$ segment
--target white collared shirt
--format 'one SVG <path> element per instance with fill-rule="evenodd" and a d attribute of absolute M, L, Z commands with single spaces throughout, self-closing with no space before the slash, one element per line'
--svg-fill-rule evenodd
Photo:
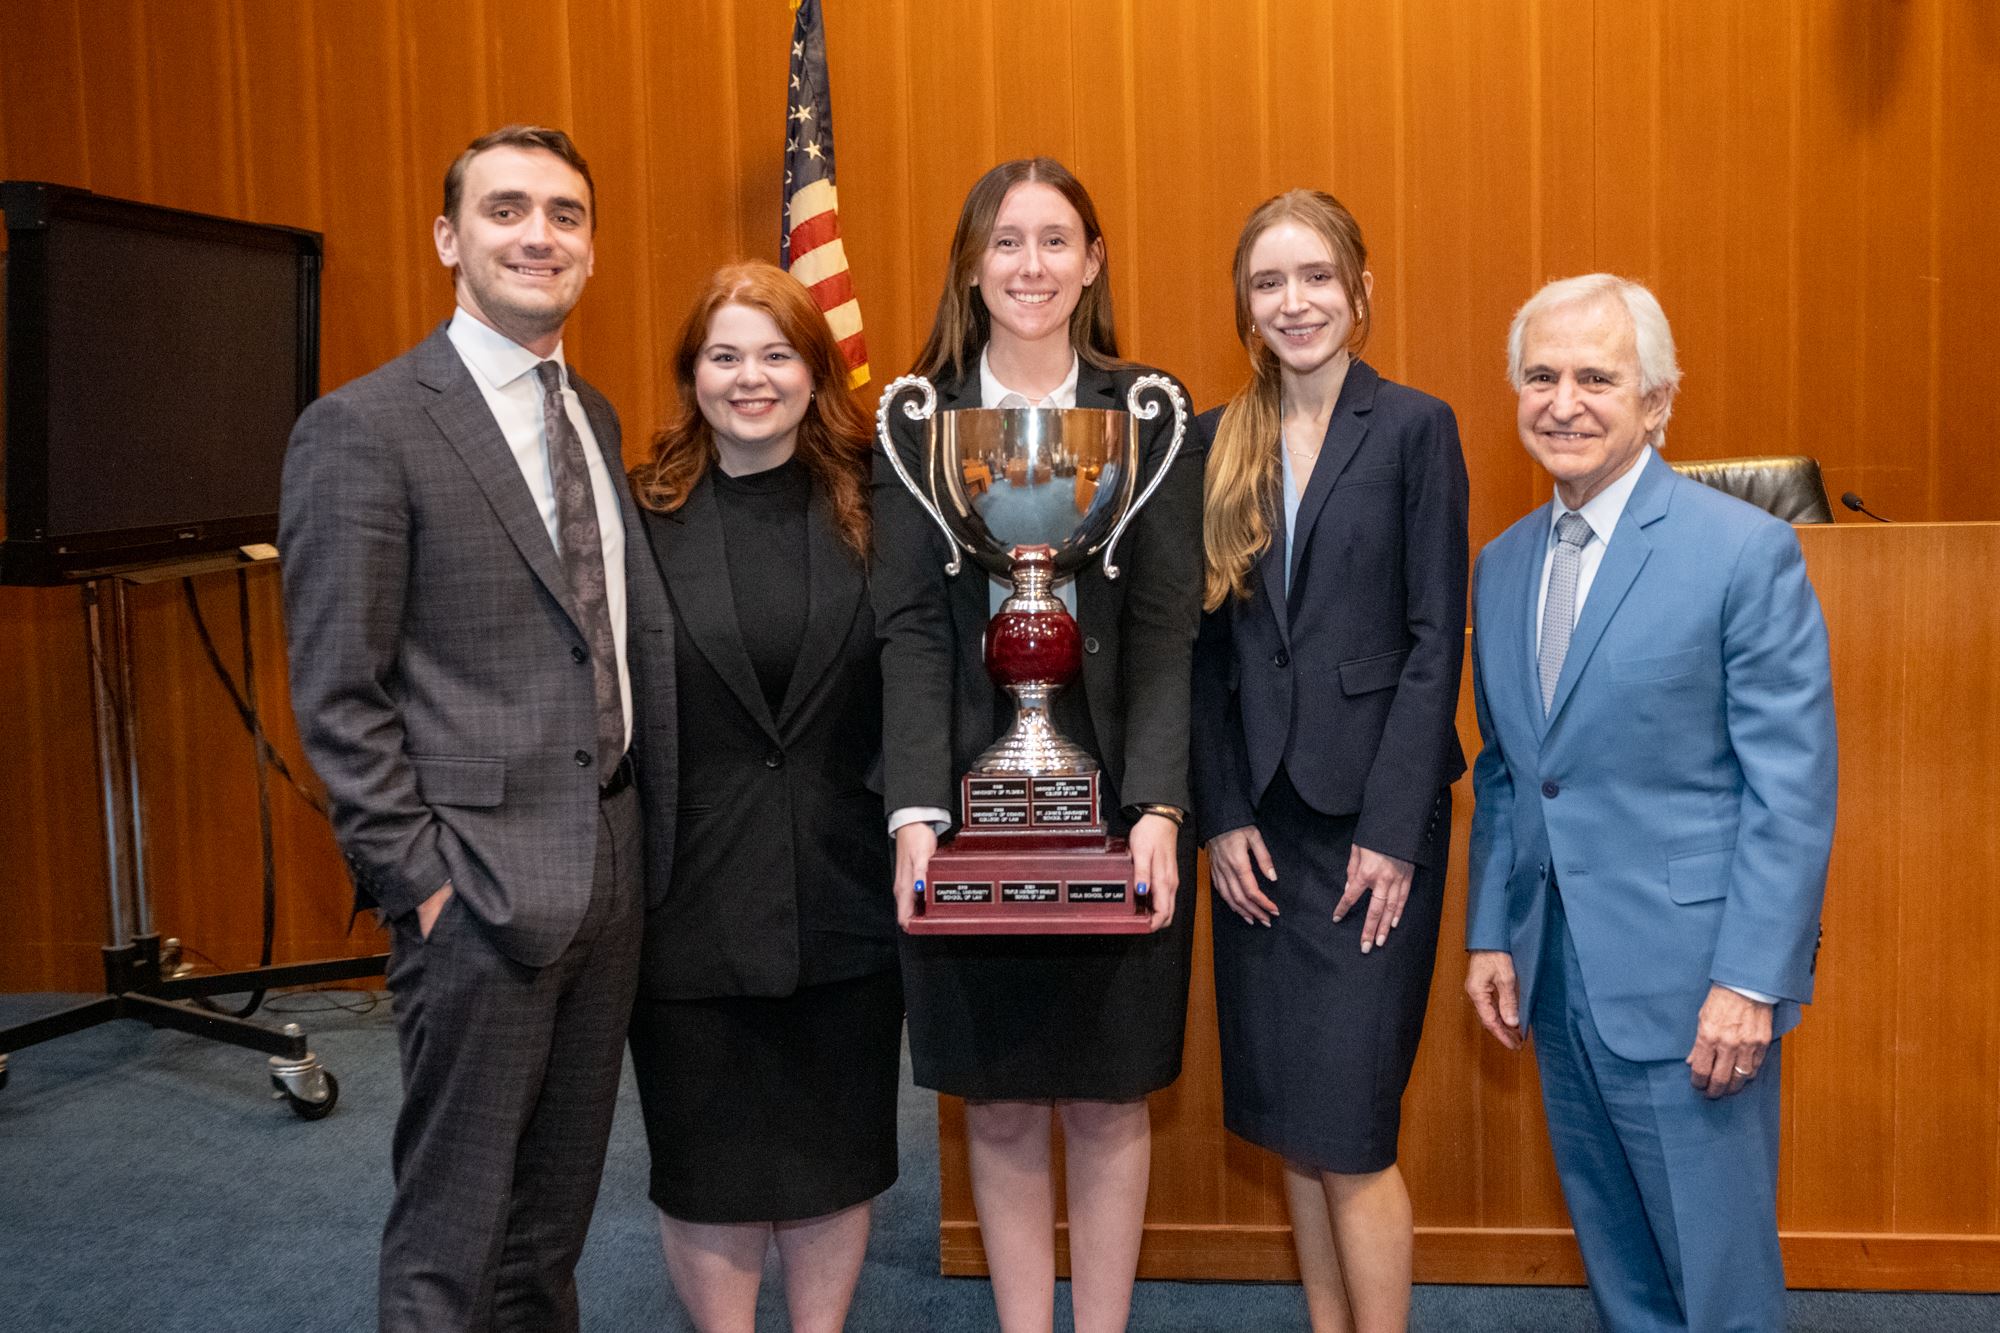
<path fill-rule="evenodd" d="M 1071 365 L 1066 377 L 1051 393 L 1038 401 L 1009 388 L 997 379 L 990 366 L 987 348 L 982 348 L 979 361 L 982 408 L 1024 407 L 1045 407 L 1065 409 L 1075 408 L 1080 372 L 1080 359 L 1073 350 Z"/>
<path fill-rule="evenodd" d="M 542 359 L 460 308 L 455 311 L 446 333 L 481 392 L 514 457 L 555 550 L 560 554 L 557 504 L 543 422 L 542 390 L 533 370 Z M 607 466 L 587 416 L 570 384 L 560 344 L 550 358 L 563 367 L 565 412 L 581 440 L 593 487 L 606 577 L 606 598 L 614 639 L 626 739 L 630 743 L 633 713 L 627 643 L 625 559 L 626 535 L 617 492 L 618 479 Z"/>

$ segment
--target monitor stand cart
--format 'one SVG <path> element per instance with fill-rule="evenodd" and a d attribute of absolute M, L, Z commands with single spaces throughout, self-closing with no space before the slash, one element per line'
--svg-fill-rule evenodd
<path fill-rule="evenodd" d="M 186 1002 L 197 998 L 384 975 L 388 955 L 380 954 L 194 976 L 170 976 L 163 974 L 161 936 L 153 929 L 146 885 L 126 584 L 244 565 L 244 560 L 228 557 L 91 578 L 81 584 L 95 714 L 97 765 L 106 832 L 109 909 L 108 943 L 104 949 L 104 995 L 0 1031 L 0 1089 L 6 1086 L 9 1053 L 116 1020 L 131 1019 L 268 1054 L 273 1094 L 304 1120 L 318 1120 L 334 1109 L 339 1084 L 309 1048 L 306 1035 L 295 1022 L 276 1030 Z M 257 762 L 266 762 L 260 739 Z"/>

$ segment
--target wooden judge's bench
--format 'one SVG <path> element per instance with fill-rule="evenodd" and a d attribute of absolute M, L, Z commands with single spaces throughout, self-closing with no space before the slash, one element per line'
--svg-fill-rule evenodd
<path fill-rule="evenodd" d="M 2000 1290 L 2000 523 L 1842 524 L 1798 529 L 1829 627 L 1840 738 L 1839 818 L 1826 900 L 1817 1000 L 1787 1043 L 1779 1214 L 1790 1284 L 1800 1288 Z M 1481 1031 L 1462 993 L 1466 839 L 1472 805 L 1469 779 L 1459 782 L 1445 919 L 1422 1050 L 1405 1101 L 1401 1159 L 1416 1213 L 1418 1282 L 1580 1283 L 1583 1276 L 1550 1154 L 1531 1052 L 1507 1053 Z M 1152 1100 L 1155 1141 L 1142 1277 L 1296 1279 L 1277 1160 L 1223 1131 L 1205 875 L 1183 904 L 1199 913 L 1184 1076 Z M 949 1275 L 985 1272 L 965 1163 L 962 1105 L 941 1098 L 941 1269 Z M 1458 717 L 1468 757 L 1478 750 L 1468 669 Z"/>

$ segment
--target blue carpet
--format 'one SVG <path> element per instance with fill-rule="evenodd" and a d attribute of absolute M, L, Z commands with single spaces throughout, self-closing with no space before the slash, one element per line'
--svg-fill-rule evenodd
<path fill-rule="evenodd" d="M 339 1107 L 323 1122 L 302 1122 L 271 1099 L 261 1057 L 126 1021 L 14 1054 L 9 1087 L 0 1093 L 0 1329 L 8 1333 L 328 1333 L 373 1327 L 375 1245 L 390 1193 L 386 1148 L 399 1095 L 394 1040 L 386 1003 L 364 1013 L 315 1011 L 329 995 L 276 996 L 266 1017 L 299 1021 L 342 1086 Z M 934 1100 L 907 1087 L 902 1102 L 902 1178 L 878 1203 L 876 1228 L 849 1327 L 855 1333 L 948 1333 L 994 1327 L 986 1283 L 937 1276 L 937 1183 Z M 593 1232 L 579 1272 L 585 1329 L 691 1333 L 666 1286 L 645 1186 L 646 1150 L 628 1070 Z M 1298 1289 L 1276 1284 L 1144 1282 L 1134 1299 L 1134 1333 L 1259 1333 L 1308 1327 Z M 1791 1328 L 1814 1333 L 1955 1333 L 2000 1328 L 2000 1297 L 1794 1292 Z M 1420 1287 L 1413 1328 L 1559 1333 L 1596 1327 L 1586 1293 L 1562 1288 Z M 68 996 L 0 996 L 0 1026 L 61 1006 Z M 767 1273 L 759 1327 L 785 1328 L 774 1269 Z"/>

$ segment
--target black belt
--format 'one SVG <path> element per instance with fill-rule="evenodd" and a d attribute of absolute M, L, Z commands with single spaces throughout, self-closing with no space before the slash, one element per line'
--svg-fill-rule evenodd
<path fill-rule="evenodd" d="M 632 785 L 635 773 L 634 762 L 629 750 L 619 761 L 610 778 L 601 785 L 599 795 L 601 800 L 606 800 L 621 794 Z"/>

